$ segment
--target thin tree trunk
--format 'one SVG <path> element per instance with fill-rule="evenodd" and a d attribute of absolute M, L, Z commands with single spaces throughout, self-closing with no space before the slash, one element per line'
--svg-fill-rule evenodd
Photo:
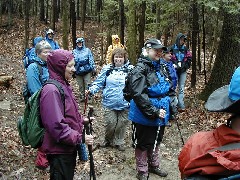
<path fill-rule="evenodd" d="M 47 0 L 46 3 L 46 11 L 45 24 L 48 24 L 48 20 L 49 14 L 48 10 L 49 8 L 49 1 Z"/>
<path fill-rule="evenodd" d="M 82 0 L 81 2 L 82 2 L 81 6 L 82 4 L 81 9 L 81 30 L 84 31 L 85 22 L 86 14 L 86 4 L 87 4 L 86 0 Z"/>
<path fill-rule="evenodd" d="M 160 5 L 161 0 L 158 0 L 158 2 L 156 6 L 156 26 L 157 24 L 156 33 L 156 37 L 157 39 L 161 39 L 162 32 L 160 30 L 160 23 L 161 9 L 161 3 Z"/>
<path fill-rule="evenodd" d="M 119 0 L 119 18 L 120 16 L 119 21 L 119 26 L 120 32 L 119 32 L 121 43 L 122 44 L 124 45 L 124 31 L 125 27 L 124 18 L 125 20 L 124 13 L 124 4 L 123 0 Z"/>
<path fill-rule="evenodd" d="M 32 7 L 34 12 L 33 13 L 34 17 L 33 26 L 33 36 L 31 37 L 35 37 L 36 35 L 36 29 L 37 19 L 38 9 L 37 4 L 37 0 L 33 0 L 33 7 Z"/>
<path fill-rule="evenodd" d="M 128 49 L 130 62 L 133 64 L 136 64 L 137 59 L 136 48 L 137 50 L 136 44 L 137 40 L 136 35 L 137 30 L 136 23 L 136 4 L 135 0 L 129 0 L 128 3 L 129 3 L 128 20 L 127 25 L 128 23 L 128 41 L 127 45 Z"/>
<path fill-rule="evenodd" d="M 76 12 L 77 16 L 77 20 L 81 19 L 80 18 L 80 0 L 77 0 L 77 8 Z"/>
<path fill-rule="evenodd" d="M 205 11 L 204 5 L 202 5 L 202 18 L 203 22 L 202 26 L 203 30 L 203 40 L 202 44 L 203 54 L 203 59 L 204 65 L 203 63 L 204 72 L 204 76 L 205 84 L 207 84 L 206 68 L 206 45 L 205 41 L 206 43 L 205 39 L 206 40 L 205 36 L 206 38 L 205 27 L 205 13 L 204 9 Z"/>
<path fill-rule="evenodd" d="M 193 27 L 192 32 L 192 67 L 191 82 L 191 86 L 192 88 L 196 86 L 196 56 L 197 48 L 196 50 L 197 44 L 197 36 L 199 27 L 198 22 L 199 17 L 198 16 L 198 10 L 197 3 L 195 0 L 192 5 L 193 14 L 192 25 L 192 29 Z"/>
<path fill-rule="evenodd" d="M 197 44 L 198 44 L 197 47 L 198 45 L 197 53 L 198 51 L 197 56 L 197 66 L 198 68 L 197 69 L 200 73 L 202 68 L 201 61 L 201 44 L 200 33 L 198 33 Z"/>
<path fill-rule="evenodd" d="M 63 14 L 63 18 L 62 16 L 63 22 L 63 28 L 62 26 L 63 34 L 62 39 L 63 45 L 63 49 L 68 49 L 68 42 L 69 26 L 69 21 L 68 17 L 69 7 L 68 1 L 63 0 L 62 2 Z"/>
<path fill-rule="evenodd" d="M 72 38 L 73 50 L 76 46 L 76 19 L 75 4 L 75 0 L 71 0 L 70 8 L 72 23 Z"/>
<path fill-rule="evenodd" d="M 30 5 L 30 0 L 25 0 L 24 8 L 25 16 L 24 26 L 25 32 L 25 36 L 24 49 L 28 48 L 29 46 L 29 19 L 30 11 L 30 7 L 31 3 Z"/>
<path fill-rule="evenodd" d="M 8 0 L 7 2 L 8 10 L 8 28 L 10 28 L 12 26 L 13 22 L 13 18 L 12 14 L 13 8 L 13 1 L 12 0 Z"/>
<path fill-rule="evenodd" d="M 100 22 L 101 13 L 102 7 L 102 0 L 97 0 L 96 7 L 97 5 L 96 9 L 97 8 L 98 22 Z"/>
<path fill-rule="evenodd" d="M 139 44 L 137 52 L 137 58 L 141 53 L 142 48 L 144 45 L 144 36 L 145 28 L 146 10 L 146 1 L 142 1 L 140 5 L 139 21 L 137 22 L 139 22 L 138 25 L 138 30 L 139 38 L 138 36 L 139 41 L 138 41 L 139 43 L 137 44 Z"/>
<path fill-rule="evenodd" d="M 40 15 L 39 19 L 41 20 L 39 21 L 44 21 L 45 19 L 45 14 L 44 1 L 46 0 L 39 0 L 40 12 L 39 16 Z"/>
<path fill-rule="evenodd" d="M 51 27 L 55 32 L 56 30 L 56 25 L 55 27 L 57 16 L 57 0 L 52 0 L 52 16 Z"/>

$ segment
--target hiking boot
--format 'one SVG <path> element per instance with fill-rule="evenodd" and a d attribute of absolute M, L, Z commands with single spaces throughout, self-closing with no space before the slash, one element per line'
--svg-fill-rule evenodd
<path fill-rule="evenodd" d="M 169 120 L 176 120 L 176 119 L 175 115 L 171 114 L 169 118 Z"/>
<path fill-rule="evenodd" d="M 179 113 L 184 112 L 185 112 L 186 109 L 184 108 L 178 108 L 178 112 L 181 112 Z"/>
<path fill-rule="evenodd" d="M 45 167 L 43 166 L 36 165 L 36 169 L 37 167 L 38 169 L 43 171 L 50 172 L 50 166 Z"/>
<path fill-rule="evenodd" d="M 148 180 L 148 177 L 145 175 L 141 173 L 138 173 L 136 176 L 137 179 L 140 180 Z"/>
<path fill-rule="evenodd" d="M 165 177 L 169 174 L 168 173 L 163 171 L 159 168 L 157 167 L 150 167 L 149 169 L 149 173 L 150 172 L 157 175 L 161 177 Z"/>
<path fill-rule="evenodd" d="M 115 146 L 117 150 L 118 149 L 120 151 L 125 151 L 125 147 L 122 145 L 117 145 Z"/>
<path fill-rule="evenodd" d="M 100 147 L 110 147 L 111 146 L 110 142 L 106 141 L 104 141 L 101 145 L 100 143 Z"/>

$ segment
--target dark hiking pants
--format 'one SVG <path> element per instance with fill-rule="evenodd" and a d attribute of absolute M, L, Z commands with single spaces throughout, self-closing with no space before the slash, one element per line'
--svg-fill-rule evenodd
<path fill-rule="evenodd" d="M 72 154 L 51 154 L 47 155 L 48 160 L 50 165 L 50 180 L 72 180 L 74 175 L 74 171 L 76 164 L 76 153 Z"/>

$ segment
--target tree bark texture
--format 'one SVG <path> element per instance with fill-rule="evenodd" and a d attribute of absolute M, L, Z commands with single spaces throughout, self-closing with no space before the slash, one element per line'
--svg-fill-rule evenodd
<path fill-rule="evenodd" d="M 207 85 L 200 95 L 200 99 L 206 100 L 211 93 L 218 88 L 224 85 L 229 84 L 231 77 L 236 67 L 239 66 L 239 53 L 240 45 L 239 41 L 240 23 L 240 13 L 236 14 L 231 14 L 225 11 L 224 14 L 224 19 L 222 29 L 221 36 L 218 48 L 214 65 Z"/>

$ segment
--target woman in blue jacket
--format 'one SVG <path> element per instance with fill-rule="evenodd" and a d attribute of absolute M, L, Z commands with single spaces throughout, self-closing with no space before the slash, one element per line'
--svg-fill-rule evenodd
<path fill-rule="evenodd" d="M 169 79 L 165 76 L 166 72 L 163 72 L 160 62 L 160 57 L 162 56 L 162 52 L 165 47 L 161 44 L 159 40 L 155 39 L 150 39 L 145 42 L 145 49 L 144 53 L 140 57 L 136 66 L 131 73 L 133 74 L 129 80 L 131 87 L 131 91 L 132 99 L 130 102 L 129 118 L 133 123 L 133 144 L 135 148 L 135 153 L 137 172 L 137 178 L 141 180 L 148 180 L 148 172 L 156 174 L 162 177 L 166 177 L 168 174 L 159 168 L 160 163 L 158 158 L 159 152 L 159 145 L 163 138 L 165 126 L 168 124 L 169 116 L 169 112 L 170 98 L 168 94 L 170 87 Z"/>
<path fill-rule="evenodd" d="M 91 76 L 92 72 L 95 72 L 95 65 L 93 56 L 91 50 L 85 46 L 85 42 L 84 38 L 77 38 L 76 43 L 77 43 L 76 47 L 73 51 L 74 58 L 75 60 L 76 78 L 77 81 L 79 86 L 80 94 L 80 102 L 84 101 L 85 97 L 85 91 L 87 90 L 88 86 L 91 82 Z"/>
<path fill-rule="evenodd" d="M 115 48 L 112 53 L 112 63 L 104 66 L 101 71 L 96 80 L 91 84 L 87 93 L 92 95 L 96 93 L 102 89 L 102 104 L 104 108 L 104 117 L 106 124 L 105 136 L 105 140 L 103 146 L 107 147 L 108 146 L 112 146 L 117 148 L 118 150 L 123 151 L 125 150 L 124 143 L 124 139 L 128 122 L 128 114 L 129 102 L 126 101 L 123 96 L 123 91 L 122 91 L 125 86 L 125 78 L 130 70 L 131 70 L 133 66 L 129 65 L 129 61 L 127 59 L 127 54 L 125 50 L 121 48 Z"/>
<path fill-rule="evenodd" d="M 31 95 L 38 91 L 49 78 L 49 74 L 46 61 L 47 61 L 47 57 L 50 51 L 51 51 L 51 47 L 49 43 L 47 41 L 43 40 L 38 43 L 37 43 L 35 47 L 35 51 L 37 56 L 34 60 L 34 63 L 31 63 L 28 67 L 26 72 L 27 76 L 27 86 L 29 91 Z M 42 152 L 41 147 L 38 150 L 36 161 L 35 163 L 38 168 L 42 169 L 46 169 L 49 165 L 48 160 L 47 162 L 46 156 L 44 152 Z M 43 72 L 42 73 L 38 71 L 40 70 Z"/>

